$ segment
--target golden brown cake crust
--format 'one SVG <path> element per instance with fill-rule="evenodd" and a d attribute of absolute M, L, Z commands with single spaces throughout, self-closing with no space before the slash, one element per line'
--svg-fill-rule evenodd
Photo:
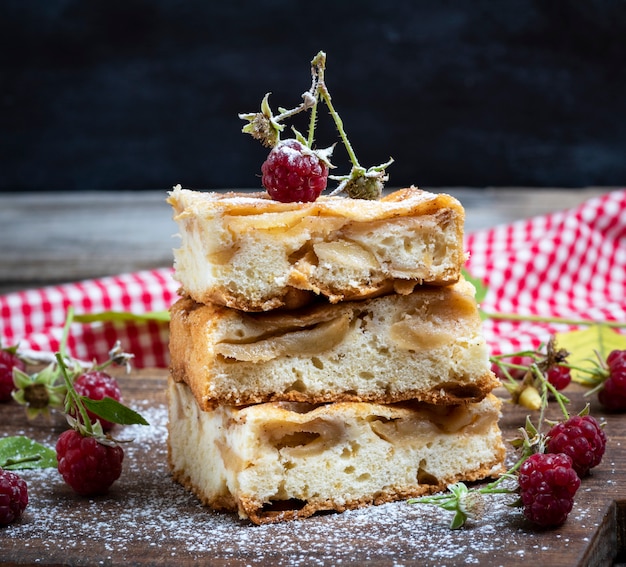
<path fill-rule="evenodd" d="M 501 464 L 505 456 L 505 451 L 503 447 L 492 462 L 482 464 L 479 468 L 454 475 L 435 485 L 421 485 L 409 490 L 403 487 L 393 488 L 387 488 L 370 497 L 351 499 L 339 501 L 330 499 L 308 502 L 301 508 L 297 509 L 279 510 L 265 509 L 262 503 L 252 498 L 241 498 L 240 506 L 245 514 L 256 525 L 269 524 L 308 518 L 320 512 L 331 511 L 342 512 L 374 505 L 379 505 L 406 500 L 444 491 L 449 485 L 459 481 L 470 482 L 492 477 L 492 478 L 504 472 L 505 468 Z M 238 507 L 233 504 L 231 507 L 223 506 L 217 509 L 237 511 Z"/>
<path fill-rule="evenodd" d="M 280 510 L 279 507 L 266 508 L 262 502 L 250 497 L 242 497 L 238 503 L 231 494 L 214 497 L 206 495 L 202 490 L 192 482 L 189 476 L 182 471 L 175 470 L 170 457 L 169 464 L 173 480 L 180 484 L 188 491 L 194 494 L 202 504 L 218 511 L 238 512 L 241 517 L 246 517 L 253 523 L 258 525 L 271 524 L 308 518 L 320 512 L 334 511 L 340 513 L 344 511 L 405 500 L 443 491 L 451 484 L 458 481 L 470 482 L 496 476 L 504 472 L 504 468 L 501 464 L 505 456 L 505 451 L 503 447 L 492 462 L 483 464 L 477 469 L 453 476 L 435 485 L 421 485 L 410 490 L 400 487 L 396 489 L 390 488 L 382 490 L 374 496 L 369 497 L 344 500 L 325 499 L 307 503 L 301 508 Z M 289 506 L 290 502 L 285 502 L 284 506 Z"/>

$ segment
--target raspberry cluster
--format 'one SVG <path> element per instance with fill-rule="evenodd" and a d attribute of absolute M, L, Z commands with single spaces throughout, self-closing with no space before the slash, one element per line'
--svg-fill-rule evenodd
<path fill-rule="evenodd" d="M 113 443 L 103 443 L 95 437 L 85 435 L 73 428 L 62 433 L 57 440 L 56 449 L 59 472 L 67 484 L 78 494 L 84 496 L 100 495 L 106 493 L 110 487 L 121 475 L 124 452 L 120 445 Z"/>
<path fill-rule="evenodd" d="M 328 166 L 320 156 L 295 139 L 287 139 L 278 143 L 270 152 L 266 160 L 262 165 L 262 183 L 272 198 L 281 202 L 311 202 L 316 200 L 326 187 L 329 171 Z"/>
<path fill-rule="evenodd" d="M 55 353 L 55 360 L 39 371 L 29 374 L 22 367 L 13 371 L 13 382 L 16 388 L 12 398 L 26 407 L 27 417 L 33 418 L 42 413 L 49 413 L 50 409 L 62 409 L 71 428 L 60 435 L 55 446 L 58 470 L 65 482 L 78 494 L 87 496 L 104 494 L 121 475 L 124 452 L 119 441 L 113 438 L 110 433 L 115 424 L 148 424 L 141 416 L 121 403 L 122 396 L 118 381 L 103 369 L 112 364 L 128 366 L 132 355 L 122 352 L 119 342 L 109 351 L 109 359 L 100 365 L 95 364 L 89 369 L 82 367 L 80 362 L 63 352 Z M 7 356 L 15 349 L 7 349 L 1 357 L 0 371 L 7 365 L 19 366 L 19 358 Z M 70 309 L 63 333 L 68 333 L 73 313 Z M 12 497 L 10 506 L 15 506 L 16 497 Z M 0 496 L 0 507 L 6 505 Z M 62 345 L 68 344 L 65 335 Z"/>
<path fill-rule="evenodd" d="M 606 436 L 597 420 L 586 413 L 587 407 L 580 415 L 575 415 L 553 425 L 545 436 L 539 436 L 538 446 L 540 451 L 530 455 L 522 463 L 519 470 L 518 480 L 520 499 L 524 509 L 524 515 L 535 524 L 544 527 L 553 527 L 562 524 L 566 519 L 574 504 L 574 498 L 583 478 L 588 474 L 590 470 L 601 462 L 606 448 Z"/>
<path fill-rule="evenodd" d="M 602 387 L 598 392 L 598 399 L 605 408 L 611 411 L 622 411 L 626 410 L 626 350 L 614 350 L 607 356 L 606 363 L 608 374 L 603 383 Z"/>
<path fill-rule="evenodd" d="M 523 504 L 525 517 L 535 524 L 544 527 L 551 527 L 560 525 L 564 523 L 573 506 L 575 494 L 580 486 L 581 481 L 573 468 L 572 458 L 562 453 L 557 454 L 535 453 L 526 459 L 522 464 L 519 471 L 518 480 L 520 491 L 520 497 Z"/>
<path fill-rule="evenodd" d="M 99 370 L 82 373 L 74 382 L 74 387 L 77 393 L 92 400 L 101 400 L 106 397 L 122 402 L 122 394 L 117 380 L 106 372 Z M 104 432 L 113 429 L 114 423 L 98 416 L 87 409 L 87 414 L 92 422 L 99 421 Z M 77 417 L 75 411 L 70 414 Z"/>

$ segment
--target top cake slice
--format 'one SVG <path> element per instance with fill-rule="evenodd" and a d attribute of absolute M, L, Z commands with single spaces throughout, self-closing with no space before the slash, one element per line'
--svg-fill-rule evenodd
<path fill-rule="evenodd" d="M 458 200 L 446 194 L 435 194 L 412 187 L 400 190 L 374 201 L 324 196 L 311 203 L 279 203 L 260 193 L 209 193 L 182 189 L 179 184 L 169 194 L 168 203 L 172 204 L 182 243 L 174 252 L 175 277 L 187 294 L 199 303 L 214 303 L 245 311 L 265 311 L 281 307 L 293 308 L 306 304 L 315 295 L 326 296 L 331 303 L 372 297 L 390 292 L 409 293 L 419 284 L 448 285 L 458 281 L 465 258 L 463 247 L 464 210 Z"/>

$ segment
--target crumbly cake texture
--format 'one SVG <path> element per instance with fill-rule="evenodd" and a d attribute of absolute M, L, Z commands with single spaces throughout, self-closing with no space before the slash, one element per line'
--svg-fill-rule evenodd
<path fill-rule="evenodd" d="M 466 258 L 463 248 L 464 210 L 458 200 L 447 194 L 435 194 L 412 187 L 394 192 L 378 200 L 363 200 L 337 196 L 322 196 L 312 203 L 279 203 L 260 193 L 251 194 L 202 192 L 183 189 L 178 185 L 169 193 L 168 202 L 173 209 L 181 240 L 181 246 L 174 250 L 175 277 L 187 294 L 199 303 L 214 303 L 246 311 L 264 311 L 282 307 L 292 308 L 305 304 L 317 295 L 325 296 L 333 303 L 376 296 L 387 293 L 409 293 L 415 286 L 424 284 L 447 285 L 457 281 Z"/>
<path fill-rule="evenodd" d="M 295 310 L 258 313 L 248 313 L 213 304 L 202 305 L 183 297 L 171 308 L 170 335 L 171 370 L 174 379 L 189 385 L 201 407 L 207 410 L 219 405 L 242 405 L 272 401 L 297 401 L 313 403 L 345 401 L 367 401 L 387 403 L 410 399 L 445 404 L 481 400 L 499 383 L 492 372 L 472 284 L 462 279 L 453 286 L 421 286 L 408 295 L 393 294 L 366 300 L 334 304 L 320 303 Z"/>
<path fill-rule="evenodd" d="M 168 389 L 169 419 L 168 458 L 173 477 L 196 495 L 204 504 L 216 509 L 237 511 L 240 517 L 257 524 L 272 523 L 308 517 L 320 511 L 340 511 L 414 497 L 442 490 L 452 482 L 480 480 L 503 472 L 505 450 L 498 425 L 501 401 L 491 394 L 478 403 L 441 406 L 417 403 L 391 405 L 351 402 L 318 405 L 289 402 L 258 404 L 241 408 L 223 405 L 209 412 L 201 410 L 188 386 L 170 378 Z"/>

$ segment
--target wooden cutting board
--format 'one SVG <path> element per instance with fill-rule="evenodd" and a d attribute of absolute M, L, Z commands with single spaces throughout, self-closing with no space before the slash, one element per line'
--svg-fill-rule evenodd
<path fill-rule="evenodd" d="M 401 502 L 338 514 L 327 514 L 300 521 L 277 525 L 255 526 L 240 520 L 233 514 L 218 513 L 200 506 L 194 496 L 172 481 L 167 468 L 165 385 L 165 371 L 141 371 L 120 379 L 126 403 L 144 415 L 151 425 L 117 428 L 117 438 L 135 438 L 125 449 L 124 473 L 107 496 L 87 499 L 74 495 L 54 469 L 19 472 L 28 481 L 30 502 L 22 520 L 0 530 L 0 565 L 206 565 L 229 566 L 266 565 L 360 565 L 387 566 L 516 565 L 529 564 L 561 566 L 613 565 L 613 558 L 624 560 L 626 553 L 626 415 L 604 415 L 593 400 L 591 413 L 607 423 L 608 446 L 602 464 L 583 481 L 567 523 L 555 530 L 535 530 L 524 520 L 519 509 L 508 507 L 511 495 L 489 496 L 483 517 L 454 532 L 448 529 L 450 514 L 427 505 L 411 505 Z M 0 405 L 0 435 L 26 435 L 52 447 L 66 423 L 58 413 L 50 420 L 27 421 L 22 408 L 13 403 Z M 505 439 L 512 439 L 524 422 L 527 411 L 505 403 L 501 425 Z M 576 413 L 585 405 L 582 388 L 572 387 L 567 391 L 571 398 L 570 413 Z M 558 408 L 554 407 L 552 414 L 558 417 Z"/>

